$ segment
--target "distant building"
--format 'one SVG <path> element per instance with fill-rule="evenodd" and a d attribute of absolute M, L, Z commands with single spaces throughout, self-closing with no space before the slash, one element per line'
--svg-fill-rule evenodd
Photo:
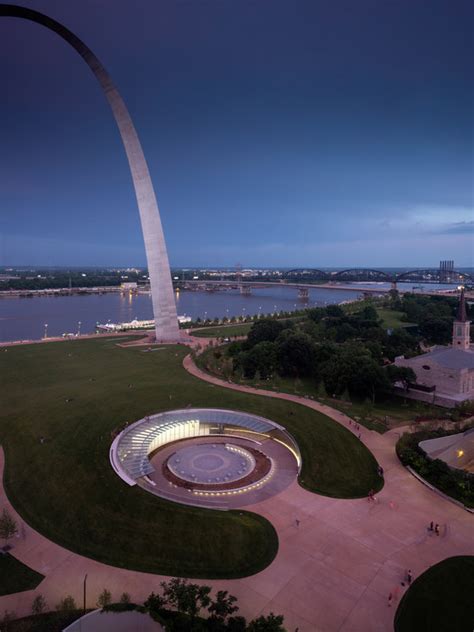
<path fill-rule="evenodd" d="M 441 282 L 450 280 L 454 273 L 454 260 L 444 260 L 440 262 L 440 280 Z"/>
<path fill-rule="evenodd" d="M 138 287 L 138 286 L 137 282 L 122 282 L 120 287 L 121 287 L 122 290 L 127 291 L 136 291 Z"/>
<path fill-rule="evenodd" d="M 457 316 L 453 324 L 452 346 L 436 346 L 429 352 L 413 358 L 398 357 L 394 360 L 396 365 L 412 368 L 416 375 L 416 383 L 411 385 L 405 395 L 412 398 L 435 403 L 444 406 L 450 407 L 467 400 L 474 400 L 474 349 L 470 342 L 470 322 L 467 317 L 464 290 L 462 288 Z"/>

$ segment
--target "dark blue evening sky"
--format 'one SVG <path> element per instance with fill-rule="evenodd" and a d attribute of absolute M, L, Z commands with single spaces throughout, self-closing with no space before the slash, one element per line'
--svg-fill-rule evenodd
<path fill-rule="evenodd" d="M 172 265 L 317 266 L 436 266 L 440 259 L 454 259 L 457 266 L 473 266 L 473 33 L 474 4 L 469 0 L 284 0 L 24 0 L 22 4 L 51 15 L 76 33 L 100 57 L 126 101 L 142 141 L 157 194 Z M 22 19 L 0 18 L 0 265 L 144 265 L 145 257 L 135 197 L 123 148 L 108 106 L 94 78 L 80 57 L 52 32 Z"/>

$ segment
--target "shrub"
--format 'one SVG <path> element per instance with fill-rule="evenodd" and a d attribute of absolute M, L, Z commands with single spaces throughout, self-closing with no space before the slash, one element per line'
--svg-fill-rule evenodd
<path fill-rule="evenodd" d="M 39 595 L 37 595 L 33 601 L 32 606 L 32 614 L 37 615 L 43 613 L 46 609 L 46 602 L 44 598 L 40 593 Z"/>
<path fill-rule="evenodd" d="M 410 467 L 426 480 L 444 493 L 461 502 L 468 507 L 474 507 L 474 475 L 468 472 L 449 467 L 444 461 L 437 459 L 431 460 L 419 445 L 421 441 L 434 438 L 449 436 L 453 432 L 439 428 L 433 431 L 424 430 L 410 434 L 406 433 L 398 440 L 396 447 L 397 455 L 403 464 Z"/>
<path fill-rule="evenodd" d="M 68 595 L 62 599 L 56 607 L 56 610 L 61 611 L 69 611 L 76 610 L 76 604 L 74 598 L 70 595 Z"/>
<path fill-rule="evenodd" d="M 102 592 L 98 597 L 97 606 L 103 608 L 111 603 L 111 592 L 105 588 L 104 588 Z"/>

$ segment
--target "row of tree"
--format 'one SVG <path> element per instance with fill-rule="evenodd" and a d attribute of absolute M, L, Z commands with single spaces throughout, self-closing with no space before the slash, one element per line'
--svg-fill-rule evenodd
<path fill-rule="evenodd" d="M 389 391 L 395 381 L 411 382 L 416 378 L 411 369 L 386 365 L 398 355 L 415 354 L 418 348 L 418 340 L 402 330 L 396 331 L 389 335 L 380 324 L 376 311 L 370 304 L 356 314 L 348 315 L 338 306 L 309 310 L 307 319 L 297 324 L 291 321 L 279 321 L 272 319 L 261 319 L 252 326 L 246 341 L 233 342 L 227 349 L 226 356 L 231 359 L 231 369 L 233 373 L 245 378 L 270 379 L 275 375 L 297 378 L 307 378 L 323 384 L 328 394 L 338 396 L 346 392 L 352 397 L 375 399 L 378 393 Z M 214 350 L 215 356 L 223 353 L 219 350 Z M 327 334 L 332 331 L 337 332 L 332 336 Z M 339 334 L 344 331 L 343 340 Z"/>
<path fill-rule="evenodd" d="M 388 307 L 403 312 L 403 320 L 407 322 L 416 324 L 420 335 L 430 344 L 438 344 L 442 345 L 450 342 L 452 334 L 452 324 L 458 308 L 458 300 L 456 297 L 442 296 L 422 296 L 414 294 L 405 294 L 401 298 L 396 290 L 392 290 L 389 297 L 386 302 Z"/>
<path fill-rule="evenodd" d="M 186 579 L 174 578 L 160 584 L 162 591 L 158 593 L 152 592 L 142 606 L 131 602 L 129 593 L 123 593 L 118 602 L 113 603 L 111 592 L 104 588 L 97 600 L 97 606 L 105 611 L 118 612 L 134 610 L 147 613 L 154 619 L 164 624 L 168 632 L 285 632 L 283 615 L 262 615 L 249 622 L 243 617 L 236 614 L 239 610 L 236 597 L 223 590 L 218 591 L 213 597 L 211 587 L 194 583 Z M 77 610 L 76 602 L 71 595 L 66 595 L 56 606 L 56 611 L 71 612 Z M 40 615 L 47 613 L 48 605 L 42 595 L 36 595 L 32 605 L 32 615 Z M 12 621 L 12 612 L 8 618 Z"/>

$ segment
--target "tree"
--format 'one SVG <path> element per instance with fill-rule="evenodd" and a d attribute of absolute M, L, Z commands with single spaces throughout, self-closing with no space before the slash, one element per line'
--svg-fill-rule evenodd
<path fill-rule="evenodd" d="M 131 600 L 130 595 L 129 593 L 125 592 L 120 596 L 120 598 L 119 602 L 122 604 L 129 604 Z"/>
<path fill-rule="evenodd" d="M 328 317 L 335 318 L 343 318 L 345 315 L 344 310 L 338 305 L 328 305 L 326 308 L 326 313 Z"/>
<path fill-rule="evenodd" d="M 76 604 L 74 598 L 70 595 L 68 595 L 62 599 L 56 607 L 56 610 L 61 611 L 70 611 L 75 610 L 77 609 Z"/>
<path fill-rule="evenodd" d="M 364 307 L 360 313 L 360 315 L 361 319 L 365 320 L 376 321 L 378 320 L 378 315 L 376 310 L 374 306 L 370 304 L 369 304 Z"/>
<path fill-rule="evenodd" d="M 235 617 L 231 617 L 227 620 L 225 628 L 226 632 L 246 632 L 247 628 L 246 619 L 240 615 Z"/>
<path fill-rule="evenodd" d="M 377 392 L 388 390 L 390 385 L 387 376 L 382 367 L 375 362 L 368 351 L 361 345 L 352 345 L 343 346 L 322 368 L 322 375 L 325 387 L 329 394 L 341 395 L 347 390 L 351 397 L 361 398 L 370 397 L 374 403 Z"/>
<path fill-rule="evenodd" d="M 259 320 L 253 324 L 248 334 L 246 342 L 244 346 L 249 349 L 261 342 L 267 341 L 268 342 L 274 342 L 283 330 L 292 326 L 292 324 L 276 320 L 277 319 L 268 319 L 264 318 Z"/>
<path fill-rule="evenodd" d="M 350 324 L 346 322 L 340 324 L 336 329 L 335 338 L 336 342 L 340 343 L 350 339 L 356 337 L 358 332 L 357 329 Z"/>
<path fill-rule="evenodd" d="M 414 355 L 418 350 L 419 346 L 417 338 L 409 333 L 404 329 L 395 329 L 390 336 L 386 336 L 384 343 L 384 349 L 387 356 L 390 360 L 394 360 L 396 357 L 404 355 Z"/>
<path fill-rule="evenodd" d="M 248 632 L 287 632 L 283 626 L 284 617 L 281 615 L 275 615 L 271 612 L 268 616 L 261 616 L 256 619 L 252 620 L 247 628 Z"/>
<path fill-rule="evenodd" d="M 264 341 L 259 343 L 247 351 L 242 351 L 235 359 L 235 367 L 243 370 L 245 376 L 251 378 L 255 377 L 257 373 L 264 379 L 268 377 L 274 373 L 278 365 L 277 352 L 276 343 Z"/>
<path fill-rule="evenodd" d="M 188 579 L 174 578 L 167 582 L 162 582 L 163 594 L 168 604 L 172 605 L 180 612 L 188 614 L 192 620 L 198 615 L 201 609 L 209 606 L 211 601 L 210 596 L 211 588 L 208 586 L 201 586 L 197 584 L 189 583 Z"/>
<path fill-rule="evenodd" d="M 221 590 L 217 592 L 215 600 L 213 600 L 208 608 L 208 610 L 212 617 L 217 618 L 223 621 L 229 616 L 239 610 L 238 606 L 234 605 L 237 600 L 235 596 L 229 594 L 228 591 Z"/>
<path fill-rule="evenodd" d="M 325 317 L 326 313 L 326 308 L 317 307 L 316 308 L 312 308 L 307 310 L 306 314 L 308 318 L 312 321 L 316 323 L 318 323 Z"/>
<path fill-rule="evenodd" d="M 389 291 L 390 301 L 390 308 L 394 310 L 401 310 L 402 308 L 402 303 L 400 297 L 400 295 L 397 289 L 392 289 Z"/>
<path fill-rule="evenodd" d="M 111 603 L 111 592 L 105 588 L 104 588 L 102 592 L 100 594 L 98 598 L 97 605 L 98 607 L 103 608 L 107 606 Z"/>
<path fill-rule="evenodd" d="M 9 628 L 9 624 L 17 618 L 16 614 L 17 613 L 6 610 L 5 609 L 3 617 L 0 618 L 0 623 L 2 626 L 0 630 L 8 630 Z"/>
<path fill-rule="evenodd" d="M 4 508 L 0 517 L 0 538 L 5 539 L 5 544 L 18 532 L 17 523 L 6 508 Z"/>
<path fill-rule="evenodd" d="M 37 595 L 33 601 L 32 606 L 32 613 L 33 615 L 37 615 L 43 613 L 46 609 L 47 606 L 46 601 L 43 596 L 41 594 Z"/>
<path fill-rule="evenodd" d="M 400 366 L 394 365 L 389 365 L 385 368 L 389 381 L 393 385 L 397 382 L 401 382 L 406 390 L 409 383 L 416 383 L 416 375 L 413 369 L 409 367 Z"/>
<path fill-rule="evenodd" d="M 157 612 L 165 606 L 167 602 L 165 598 L 158 594 L 152 592 L 144 603 L 145 608 L 152 612 Z"/>
<path fill-rule="evenodd" d="M 443 344 L 447 343 L 451 340 L 452 330 L 452 320 L 445 319 L 434 317 L 425 318 L 420 325 L 420 332 L 424 338 L 426 338 L 429 342 L 437 344 Z"/>
<path fill-rule="evenodd" d="M 294 331 L 286 331 L 281 335 L 277 341 L 278 358 L 281 374 L 299 377 L 306 377 L 311 375 L 315 372 L 316 366 L 316 359 L 315 344 L 309 335 L 302 332 Z"/>

